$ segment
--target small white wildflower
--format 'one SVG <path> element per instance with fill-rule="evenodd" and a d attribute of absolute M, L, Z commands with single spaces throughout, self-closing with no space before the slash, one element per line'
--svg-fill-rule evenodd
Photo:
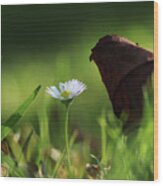
<path fill-rule="evenodd" d="M 86 90 L 86 85 L 83 83 L 75 79 L 71 79 L 73 80 L 70 80 L 64 83 L 59 83 L 59 90 L 56 86 L 52 86 L 48 87 L 47 88 L 46 92 L 51 96 L 56 99 L 58 99 L 62 101 L 72 100 L 75 97 L 79 95 L 85 90 Z"/>
<path fill-rule="evenodd" d="M 61 156 L 61 152 L 58 150 L 54 148 L 51 148 L 50 153 L 50 157 L 55 161 L 59 160 L 59 159 Z"/>

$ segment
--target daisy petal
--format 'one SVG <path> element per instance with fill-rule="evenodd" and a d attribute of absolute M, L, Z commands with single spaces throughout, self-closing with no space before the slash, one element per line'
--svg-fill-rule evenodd
<path fill-rule="evenodd" d="M 65 86 L 64 83 L 59 83 L 59 87 L 61 92 L 63 92 L 65 90 Z"/>
<path fill-rule="evenodd" d="M 52 91 L 53 91 L 57 98 L 58 97 L 60 96 L 60 92 L 59 91 L 55 86 L 51 86 Z"/>
<path fill-rule="evenodd" d="M 49 87 L 47 89 L 47 93 L 51 95 L 51 96 L 55 98 L 59 98 L 60 97 L 60 93 L 56 87 L 54 86 Z"/>
<path fill-rule="evenodd" d="M 51 96 L 55 98 L 56 98 L 56 97 L 52 90 L 48 87 L 47 86 L 46 92 Z"/>

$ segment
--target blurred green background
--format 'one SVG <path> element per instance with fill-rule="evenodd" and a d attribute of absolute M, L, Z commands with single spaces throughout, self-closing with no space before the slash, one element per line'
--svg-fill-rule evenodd
<path fill-rule="evenodd" d="M 51 136 L 50 136 L 52 143 L 59 147 L 63 141 L 64 105 L 46 95 L 45 90 L 46 86 L 55 85 L 61 81 L 66 81 L 73 78 L 76 78 L 84 82 L 88 87 L 87 91 L 78 97 L 75 101 L 71 109 L 71 116 L 70 120 L 71 130 L 78 128 L 83 135 L 98 139 L 101 137 L 99 133 L 100 127 L 97 122 L 97 119 L 101 114 L 102 109 L 111 109 L 111 105 L 106 92 L 97 68 L 93 62 L 89 62 L 89 56 L 98 39 L 108 34 L 117 34 L 128 38 L 143 47 L 153 50 L 153 2 L 101 3 L 89 4 L 57 4 L 35 5 L 12 5 L 2 6 L 2 122 L 6 120 L 32 91 L 38 84 L 42 84 L 42 88 L 37 99 L 26 113 L 24 118 L 20 122 L 24 125 L 33 125 L 39 134 L 39 119 L 44 107 L 46 107 L 48 115 Z"/>

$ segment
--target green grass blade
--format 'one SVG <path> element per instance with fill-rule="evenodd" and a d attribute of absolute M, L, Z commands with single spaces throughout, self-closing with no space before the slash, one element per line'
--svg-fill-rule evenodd
<path fill-rule="evenodd" d="M 6 167 L 9 174 L 8 176 L 24 177 L 25 177 L 26 173 L 25 169 L 22 167 L 20 168 L 16 166 L 16 162 L 8 155 L 5 155 L 2 151 L 2 165 L 4 165 Z"/>
<path fill-rule="evenodd" d="M 32 130 L 34 129 L 32 129 L 29 134 L 22 148 L 23 153 L 26 154 L 26 153 L 28 146 L 28 145 L 30 141 L 34 131 Z"/>
<path fill-rule="evenodd" d="M 49 147 L 50 141 L 49 126 L 47 113 L 46 112 L 46 105 L 44 106 L 43 104 L 43 108 L 42 106 L 39 110 L 38 119 L 39 117 L 39 122 L 40 136 L 40 140 L 41 146 L 43 149 L 47 148 L 48 145 Z"/>
<path fill-rule="evenodd" d="M 22 117 L 24 113 L 30 105 L 33 102 L 37 95 L 41 87 L 41 85 L 39 85 L 27 99 L 19 106 L 15 113 L 8 118 L 7 121 L 3 123 L 2 130 L 2 135 L 1 140 L 2 140 L 10 133 L 12 129 L 16 128 L 18 126 L 18 122 Z"/>

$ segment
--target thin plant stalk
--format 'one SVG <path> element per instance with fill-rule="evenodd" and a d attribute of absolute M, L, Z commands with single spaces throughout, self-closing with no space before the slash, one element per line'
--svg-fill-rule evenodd
<path fill-rule="evenodd" d="M 66 152 L 67 157 L 68 169 L 70 171 L 71 164 L 70 155 L 70 149 L 69 140 L 68 129 L 69 115 L 70 104 L 69 103 L 66 107 L 66 111 L 65 126 L 65 138 Z"/>

